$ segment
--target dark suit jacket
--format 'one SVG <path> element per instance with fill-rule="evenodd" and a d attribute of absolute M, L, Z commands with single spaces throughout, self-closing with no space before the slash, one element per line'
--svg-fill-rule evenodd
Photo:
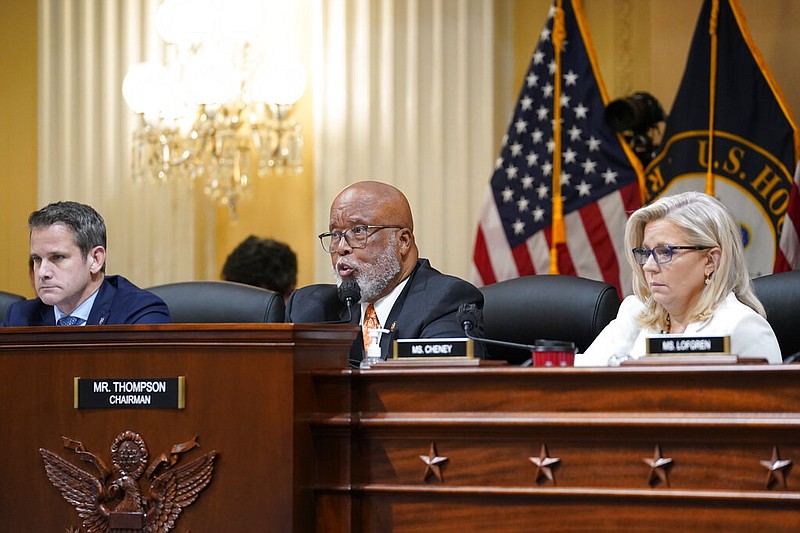
<path fill-rule="evenodd" d="M 112 324 L 147 324 L 170 323 L 169 308 L 161 299 L 149 292 L 139 288 L 121 276 L 106 276 L 100 288 L 87 321 L 87 325 Z M 9 308 L 2 326 L 49 326 L 55 324 L 55 315 L 53 306 L 47 305 L 37 298 L 14 303 Z"/>
<path fill-rule="evenodd" d="M 428 259 L 420 259 L 408 282 L 391 310 L 386 324 L 381 326 L 393 332 L 381 336 L 381 346 L 384 357 L 389 353 L 391 344 L 395 339 L 444 338 L 464 338 L 464 330 L 456 318 L 459 306 L 465 303 L 473 303 L 483 308 L 483 295 L 475 286 L 459 278 L 443 274 L 431 267 Z M 286 311 L 286 322 L 309 323 L 347 321 L 348 312 L 345 306 L 338 298 L 336 284 L 316 284 L 297 289 L 288 299 Z M 358 363 L 363 357 L 363 341 L 360 332 L 352 346 L 350 357 L 352 363 Z M 360 318 L 360 306 L 355 305 L 350 322 L 358 325 Z M 480 322 L 471 333 L 475 336 L 483 337 L 483 326 Z M 483 358 L 484 352 L 482 344 L 475 343 L 475 354 Z"/>

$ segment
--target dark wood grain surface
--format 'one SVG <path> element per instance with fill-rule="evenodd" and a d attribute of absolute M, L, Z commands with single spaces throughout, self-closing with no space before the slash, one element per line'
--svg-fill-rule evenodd
<path fill-rule="evenodd" d="M 787 468 L 769 473 L 773 459 L 800 461 L 800 365 L 759 365 L 598 368 L 594 369 L 497 367 L 409 368 L 388 365 L 364 372 L 347 368 L 347 354 L 357 329 L 350 326 L 250 325 L 192 325 L 6 329 L 0 336 L 0 429 L 0 513 L 5 531 L 62 531 L 81 525 L 76 512 L 48 481 L 38 449 L 42 446 L 70 460 L 70 451 L 62 447 L 61 435 L 81 440 L 94 453 L 105 458 L 115 436 L 126 429 L 142 434 L 153 457 L 197 435 L 201 452 L 218 450 L 212 483 L 180 517 L 175 532 L 454 532 L 603 531 L 800 531 L 800 473 Z M 74 410 L 73 377 L 100 378 L 170 377 L 186 376 L 186 408 L 182 410 Z"/>
<path fill-rule="evenodd" d="M 2 408 L 0 412 L 0 514 L 3 531 L 60 532 L 82 525 L 77 513 L 48 481 L 38 449 L 42 446 L 90 471 L 90 465 L 77 460 L 74 453 L 62 447 L 62 435 L 82 441 L 88 449 L 109 463 L 109 449 L 116 435 L 129 429 L 145 438 L 151 458 L 197 435 L 200 448 L 195 452 L 219 451 L 211 484 L 192 505 L 182 512 L 174 532 L 278 531 L 307 530 L 312 527 L 310 492 L 301 490 L 311 476 L 309 434 L 295 425 L 295 419 L 305 417 L 296 411 L 295 391 L 306 386 L 308 368 L 344 368 L 356 328 L 348 326 L 227 325 L 109 326 L 74 328 L 11 328 L 0 332 L 0 367 Z M 186 376 L 186 408 L 182 410 L 78 410 L 73 408 L 73 377 L 102 378 L 172 377 Z"/>
<path fill-rule="evenodd" d="M 317 487 L 319 513 L 350 512 L 351 524 L 339 531 L 443 532 L 448 531 L 800 531 L 800 480 L 789 470 L 785 487 L 778 476 L 767 486 L 769 472 L 762 462 L 771 460 L 776 447 L 782 459 L 800 460 L 800 366 L 745 365 L 576 369 L 509 368 L 411 369 L 378 369 L 348 377 L 329 372 L 316 373 L 320 389 L 332 390 L 332 381 L 352 381 L 352 412 L 320 413 L 315 423 L 321 471 L 327 474 Z M 338 457 L 351 456 L 350 478 L 325 471 L 326 451 Z M 448 458 L 441 469 L 442 479 L 427 474 L 422 456 L 428 456 L 433 443 L 438 456 Z M 531 460 L 541 459 L 543 444 L 551 467 L 552 481 Z M 658 459 L 669 460 L 663 479 L 651 465 Z M 349 424 L 350 433 L 340 431 Z"/>

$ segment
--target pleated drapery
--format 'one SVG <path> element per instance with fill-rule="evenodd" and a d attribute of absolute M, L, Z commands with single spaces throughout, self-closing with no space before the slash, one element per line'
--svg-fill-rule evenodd
<path fill-rule="evenodd" d="M 493 129 L 495 77 L 494 3 L 481 0 L 317 0 L 315 4 L 313 81 L 315 106 L 317 228 L 327 230 L 330 201 L 346 184 L 366 178 L 389 182 L 403 190 L 410 200 L 416 224 L 415 232 L 422 256 L 430 258 L 435 268 L 467 278 L 481 200 L 492 171 L 497 142 Z M 331 280 L 330 258 L 320 253 L 316 276 L 322 280 Z"/>
<path fill-rule="evenodd" d="M 398 185 L 411 200 L 421 253 L 443 271 L 467 278 L 478 212 L 496 155 L 495 110 L 498 64 L 494 31 L 497 8 L 484 0 L 309 0 L 310 88 L 313 95 L 315 201 L 314 216 L 320 232 L 327 227 L 329 202 L 344 185 L 362 179 L 377 179 Z M 193 191 L 179 183 L 135 183 L 130 173 L 130 134 L 139 119 L 127 108 L 120 90 L 128 65 L 147 60 L 162 60 L 165 51 L 153 25 L 159 0 L 40 0 L 39 145 L 39 204 L 69 199 L 92 204 L 105 218 L 109 229 L 108 271 L 125 275 L 142 287 L 195 278 L 214 279 L 218 274 L 214 266 L 214 215 L 209 203 L 196 201 Z M 314 274 L 319 281 L 331 281 L 329 258 L 319 249 Z"/>

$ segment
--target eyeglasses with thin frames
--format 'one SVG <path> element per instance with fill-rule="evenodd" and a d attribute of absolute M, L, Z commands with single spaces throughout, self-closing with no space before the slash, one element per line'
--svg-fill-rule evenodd
<path fill-rule="evenodd" d="M 403 229 L 403 226 L 393 225 L 356 225 L 342 232 L 336 231 L 318 234 L 318 237 L 324 250 L 329 253 L 335 252 L 339 246 L 343 237 L 350 248 L 355 249 L 365 248 L 367 244 L 369 236 L 382 229 Z"/>
<path fill-rule="evenodd" d="M 651 254 L 657 264 L 666 264 L 672 261 L 675 250 L 705 250 L 710 247 L 704 246 L 686 246 L 664 245 L 659 245 L 650 249 L 646 247 L 639 247 L 632 249 L 634 260 L 638 265 L 644 265 L 647 261 Z"/>

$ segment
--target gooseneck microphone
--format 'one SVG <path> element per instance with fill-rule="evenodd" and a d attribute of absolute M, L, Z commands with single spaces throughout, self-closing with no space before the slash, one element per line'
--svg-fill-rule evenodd
<path fill-rule="evenodd" d="M 481 311 L 475 303 L 466 303 L 459 306 L 457 314 L 457 319 L 464 330 L 465 334 L 469 337 L 469 331 L 473 329 L 480 320 L 481 316 Z"/>
<path fill-rule="evenodd" d="M 356 281 L 352 276 L 347 276 L 337 288 L 337 295 L 339 299 L 346 307 L 348 312 L 346 321 L 341 321 L 345 323 L 350 323 L 353 317 L 353 307 L 361 300 L 361 291 L 359 286 Z M 363 355 L 361 352 L 362 348 L 360 345 L 354 353 L 355 345 L 361 337 L 361 333 L 359 333 L 350 352 L 349 359 L 349 364 L 351 368 L 359 368 Z"/>
<path fill-rule="evenodd" d="M 337 295 L 339 299 L 346 307 L 348 312 L 348 316 L 346 322 L 350 322 L 353 316 L 352 311 L 353 305 L 360 301 L 361 295 L 360 288 L 355 279 L 347 276 L 337 288 Z"/>
<path fill-rule="evenodd" d="M 518 343 L 483 338 L 474 336 L 469 332 L 481 321 L 482 315 L 481 309 L 474 303 L 460 304 L 457 314 L 457 320 L 461 325 L 467 338 L 483 343 L 525 350 L 532 353 L 537 346 Z M 527 362 L 522 366 L 527 366 L 531 362 Z"/>

